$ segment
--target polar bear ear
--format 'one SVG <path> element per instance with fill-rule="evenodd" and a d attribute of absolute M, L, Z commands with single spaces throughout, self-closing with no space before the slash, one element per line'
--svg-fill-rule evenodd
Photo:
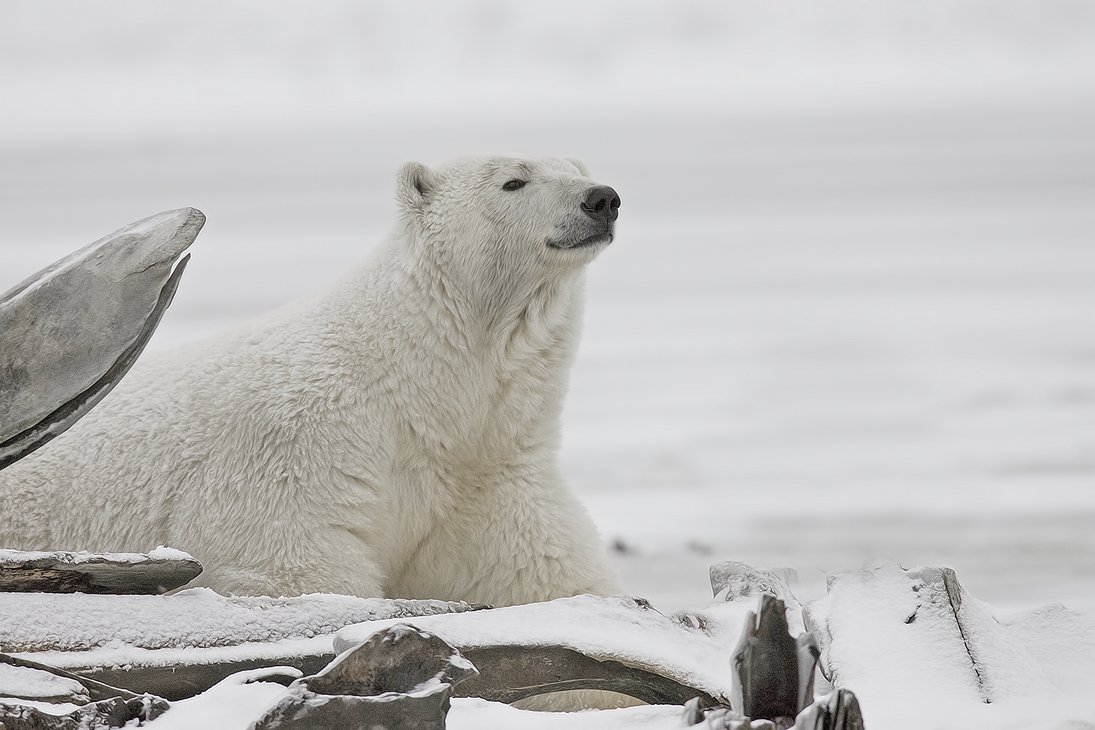
<path fill-rule="evenodd" d="M 583 161 L 575 157 L 565 157 L 564 160 L 575 166 L 584 177 L 590 177 L 590 173 L 589 169 Z"/>
<path fill-rule="evenodd" d="M 428 200 L 435 186 L 434 173 L 426 166 L 416 162 L 409 162 L 400 169 L 397 178 L 397 192 L 400 202 L 409 209 L 413 210 L 422 208 Z"/>

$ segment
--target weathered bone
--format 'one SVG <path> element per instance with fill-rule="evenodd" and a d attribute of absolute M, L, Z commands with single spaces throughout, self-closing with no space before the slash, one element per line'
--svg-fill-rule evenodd
<path fill-rule="evenodd" d="M 480 675 L 460 684 L 455 691 L 455 697 L 479 697 L 494 701 L 509 703 L 542 694 L 572 690 L 594 690 L 615 692 L 633 697 L 649 704 L 683 704 L 695 698 L 703 708 L 717 706 L 721 702 L 708 693 L 686 685 L 650 670 L 632 667 L 616 660 L 599 660 L 565 647 L 507 645 L 461 650 L 480 670 Z"/>
<path fill-rule="evenodd" d="M 33 613 L 43 617 L 41 626 L 8 632 L 0 642 L 21 651 L 48 652 L 48 661 L 132 690 L 149 691 L 172 700 L 195 695 L 236 672 L 277 664 L 296 667 L 305 674 L 316 674 L 339 653 L 362 644 L 376 631 L 413 616 L 415 627 L 439 636 L 478 666 L 482 675 L 458 685 L 455 694 L 512 702 L 536 695 L 575 689 L 620 692 L 656 704 L 680 704 L 697 697 L 699 707 L 728 706 L 732 687 L 730 659 L 748 614 L 757 609 L 759 597 L 740 596 L 688 614 L 663 615 L 639 598 L 583 596 L 485 611 L 469 611 L 470 606 L 435 602 L 389 601 L 342 598 L 224 598 L 210 592 L 190 592 L 173 596 L 72 596 L 36 594 L 0 594 L 0 616 Z M 115 626 L 108 620 L 88 623 L 77 611 L 82 602 L 101 603 L 108 600 L 127 616 L 137 609 L 142 621 L 155 621 L 155 640 L 129 625 Z M 811 642 L 789 637 L 795 705 L 809 698 L 809 673 L 816 650 Z M 301 634 L 295 614 L 317 610 L 319 615 L 305 622 L 311 633 Z M 100 647 L 112 639 L 141 650 L 139 654 Z M 315 639 L 281 648 L 279 639 L 314 635 Z M 79 641 L 58 638 L 79 633 Z M 331 639 L 322 637 L 344 625 Z"/>
<path fill-rule="evenodd" d="M 845 689 L 838 689 L 826 698 L 820 700 L 799 715 L 794 726 L 794 730 L 864 730 L 863 716 L 857 699 L 853 693 Z"/>
<path fill-rule="evenodd" d="M 113 686 L 92 678 L 74 674 L 63 669 L 4 653 L 0 653 L 0 662 L 14 666 L 45 671 L 67 679 L 76 681 L 83 685 L 90 699 L 96 701 L 118 697 L 128 700 L 138 700 L 152 697 L 151 695 L 133 692 L 122 688 Z M 161 712 L 168 706 L 161 700 L 157 704 Z"/>
<path fill-rule="evenodd" d="M 296 667 L 306 674 L 316 674 L 338 653 L 364 642 L 374 632 L 399 621 L 412 620 L 418 628 L 440 636 L 478 666 L 484 676 L 460 685 L 457 692 L 509 702 L 528 696 L 569 689 L 612 690 L 657 703 L 681 703 L 700 696 L 704 706 L 728 703 L 730 684 L 729 656 L 741 631 L 741 622 L 755 602 L 718 603 L 696 614 L 697 623 L 661 614 L 637 599 L 586 596 L 488 611 L 469 611 L 471 606 L 438 602 L 314 597 L 288 599 L 221 597 L 203 590 L 170 596 L 75 596 L 36 594 L 0 594 L 0 628 L 5 616 L 40 615 L 40 625 L 19 622 L 0 632 L 0 645 L 11 651 L 33 651 L 75 673 L 174 700 L 197 694 L 236 672 L 276 664 Z M 86 602 L 101 609 L 109 602 L 117 607 L 116 616 L 134 616 L 135 624 L 113 625 L 109 614 L 97 609 L 84 618 L 78 608 Z M 315 639 L 282 647 L 281 638 L 302 639 L 298 624 L 308 627 Z M 139 653 L 102 648 L 109 641 L 140 649 Z M 324 641 L 322 636 L 352 623 L 352 631 Z M 482 620 L 457 619 L 457 614 L 482 614 Z M 156 628 L 147 637 L 140 633 L 151 620 Z M 293 618 L 308 613 L 313 618 Z"/>
<path fill-rule="evenodd" d="M 795 716 L 813 701 L 813 685 L 814 669 L 819 652 L 816 640 L 809 632 L 796 639 L 789 634 L 784 601 L 763 593 L 757 615 L 750 614 L 743 630 L 742 638 L 732 658 L 732 677 L 734 681 L 732 703 L 735 710 L 753 719 L 767 719 L 790 727 Z"/>
<path fill-rule="evenodd" d="M 619 692 L 652 704 L 682 704 L 697 697 L 702 708 L 720 705 L 720 700 L 710 694 L 649 670 L 631 667 L 615 660 L 598 660 L 566 647 L 524 646 L 509 645 L 483 648 L 467 648 L 460 650 L 480 671 L 480 676 L 469 679 L 455 688 L 455 697 L 479 697 L 493 701 L 509 703 L 540 694 L 577 689 Z M 124 668 L 93 668 L 76 670 L 76 676 L 94 675 L 109 680 L 112 684 L 152 692 L 174 700 L 196 695 L 236 672 L 260 668 L 273 663 L 295 667 L 308 674 L 316 674 L 334 658 L 334 653 L 248 660 L 220 661 L 197 664 L 178 664 L 167 666 L 132 666 Z"/>
<path fill-rule="evenodd" d="M 148 694 L 138 694 L 86 677 L 79 677 L 69 672 L 36 662 L 0 653 L 0 664 L 27 670 L 47 673 L 82 686 L 80 694 L 92 701 L 67 714 L 55 714 L 38 710 L 34 707 L 11 701 L 0 702 L 0 727 L 16 730 L 72 730 L 76 728 L 87 728 L 122 727 L 133 721 L 151 721 L 170 708 L 164 699 Z M 0 696 L 11 697 L 1 685 Z"/>
<path fill-rule="evenodd" d="M 122 378 L 140 355 L 174 296 L 188 257 L 174 264 L 199 233 L 206 219 L 197 209 L 185 208 L 161 213 L 126 226 L 42 270 L 0 297 L 0 468 L 4 468 L 53 439 L 90 411 Z"/>
<path fill-rule="evenodd" d="M 331 727 L 368 729 L 382 727 L 388 730 L 443 730 L 454 686 L 476 675 L 476 668 L 455 649 L 438 637 L 405 624 L 397 624 L 377 632 L 361 645 L 342 654 L 317 675 L 299 679 L 289 686 L 290 691 L 253 726 L 258 730 L 277 728 L 284 730 L 320 730 Z"/>

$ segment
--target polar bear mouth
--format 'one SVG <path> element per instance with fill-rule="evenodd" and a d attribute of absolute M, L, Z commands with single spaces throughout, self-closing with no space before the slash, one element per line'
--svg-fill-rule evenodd
<path fill-rule="evenodd" d="M 612 242 L 613 238 L 613 234 L 611 230 L 599 232 L 581 239 L 569 241 L 548 240 L 548 246 L 553 248 L 566 250 L 601 245 L 606 245 Z"/>

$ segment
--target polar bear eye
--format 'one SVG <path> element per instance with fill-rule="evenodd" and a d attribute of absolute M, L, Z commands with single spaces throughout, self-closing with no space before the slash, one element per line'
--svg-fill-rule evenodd
<path fill-rule="evenodd" d="M 518 179 L 512 179 L 503 184 L 502 188 L 507 191 L 514 191 L 519 189 L 523 187 L 527 184 L 527 181 Z"/>

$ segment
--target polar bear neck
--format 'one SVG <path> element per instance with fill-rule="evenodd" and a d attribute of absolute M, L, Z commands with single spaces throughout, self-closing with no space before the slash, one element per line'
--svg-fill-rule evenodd
<path fill-rule="evenodd" d="M 495 419 L 520 432 L 524 424 L 552 430 L 560 414 L 570 368 L 580 334 L 584 295 L 584 277 L 580 269 L 536 282 L 515 277 L 478 292 L 469 292 L 465 282 L 455 281 L 442 261 L 409 248 L 395 235 L 329 304 L 347 319 L 353 331 L 384 332 L 384 337 L 372 338 L 361 353 L 361 367 L 373 374 L 381 370 L 393 387 L 403 392 L 419 391 L 434 394 L 413 402 L 435 402 L 438 408 L 467 415 L 476 428 Z M 463 420 L 434 414 L 441 420 L 452 422 Z M 506 418 L 496 419 L 499 410 L 509 412 Z M 468 421 L 459 425 L 469 437 Z M 434 426 L 423 432 L 440 433 Z"/>
<path fill-rule="evenodd" d="M 397 247 L 392 253 L 399 258 L 404 275 L 397 283 L 403 290 L 400 301 L 416 303 L 420 308 L 419 314 L 435 333 L 457 344 L 462 350 L 475 352 L 505 361 L 520 360 L 559 346 L 560 333 L 574 333 L 579 329 L 584 299 L 584 272 L 579 268 L 548 269 L 538 262 L 528 260 L 521 265 L 493 259 L 471 267 L 445 253 L 449 248 L 436 242 L 415 241 L 417 245 Z M 415 236 L 410 230 L 402 234 Z"/>

